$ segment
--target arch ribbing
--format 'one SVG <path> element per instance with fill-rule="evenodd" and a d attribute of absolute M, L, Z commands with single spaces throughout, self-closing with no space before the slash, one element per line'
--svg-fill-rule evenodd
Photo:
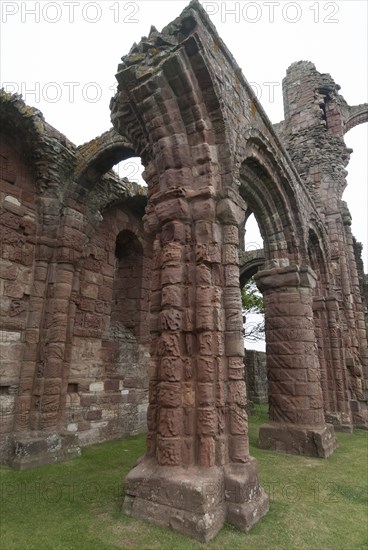
<path fill-rule="evenodd" d="M 124 137 L 118 134 L 113 128 L 104 133 L 78 148 L 76 154 L 76 159 L 75 178 L 77 182 L 86 187 L 93 185 L 100 177 L 111 169 L 117 163 L 132 157 L 137 156 L 131 143 Z"/>
<path fill-rule="evenodd" d="M 344 122 L 344 135 L 350 130 L 356 126 L 364 123 L 368 121 L 368 104 L 364 103 L 353 107 L 349 107 L 349 115 Z"/>

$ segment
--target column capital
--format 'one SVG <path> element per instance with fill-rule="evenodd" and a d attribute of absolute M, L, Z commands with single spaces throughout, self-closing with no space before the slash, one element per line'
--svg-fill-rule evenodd
<path fill-rule="evenodd" d="M 299 287 L 314 288 L 317 280 L 317 274 L 308 266 L 303 266 L 293 265 L 295 266 L 279 267 L 259 271 L 255 276 L 256 283 L 261 292 L 286 287 Z"/>

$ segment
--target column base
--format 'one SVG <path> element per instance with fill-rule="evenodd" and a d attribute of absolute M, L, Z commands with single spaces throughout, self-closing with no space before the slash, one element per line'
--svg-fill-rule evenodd
<path fill-rule="evenodd" d="M 79 444 L 77 434 L 66 434 L 50 433 L 40 435 L 36 434 L 27 435 L 15 434 L 14 445 L 14 458 L 10 461 L 10 465 L 17 470 L 26 470 L 52 463 L 60 462 L 81 456 L 81 450 Z"/>
<path fill-rule="evenodd" d="M 180 467 L 160 466 L 154 459 L 145 457 L 128 475 L 125 481 L 125 497 L 123 505 L 123 512 L 130 516 L 148 521 L 162 527 L 169 528 L 202 542 L 207 542 L 216 536 L 227 520 L 245 531 L 248 531 L 268 510 L 268 498 L 258 483 L 255 459 L 246 464 L 208 467 L 193 466 L 186 468 Z M 239 466 L 241 471 L 235 470 Z"/>
<path fill-rule="evenodd" d="M 353 431 L 353 427 L 351 419 L 346 413 L 338 412 L 325 412 L 325 419 L 328 424 L 332 424 L 334 428 L 335 432 L 340 432 L 347 433 L 351 434 Z"/>
<path fill-rule="evenodd" d="M 354 414 L 353 419 L 354 425 L 354 429 L 357 429 L 368 430 L 368 421 L 367 417 L 360 414 Z"/>
<path fill-rule="evenodd" d="M 251 457 L 246 464 L 235 463 L 229 464 L 224 467 L 225 481 L 225 496 L 227 503 L 227 522 L 235 526 L 241 530 L 247 532 L 269 511 L 269 498 L 259 483 L 258 477 L 257 464 L 255 459 Z"/>
<path fill-rule="evenodd" d="M 338 445 L 334 432 L 334 428 L 331 424 L 327 424 L 320 426 L 308 426 L 285 423 L 270 422 L 261 426 L 259 430 L 259 435 L 258 446 L 263 449 L 271 450 L 290 454 L 326 458 L 332 454 Z"/>
<path fill-rule="evenodd" d="M 353 424 L 354 428 L 368 430 L 368 412 L 367 403 L 362 401 L 350 400 L 350 407 L 352 412 L 353 420 Z"/>

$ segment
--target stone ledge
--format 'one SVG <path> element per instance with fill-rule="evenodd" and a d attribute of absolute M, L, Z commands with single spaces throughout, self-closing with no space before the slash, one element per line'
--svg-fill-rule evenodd
<path fill-rule="evenodd" d="M 78 436 L 75 434 L 59 434 L 51 433 L 40 436 L 38 435 L 28 435 L 15 437 L 14 444 L 14 458 L 11 463 L 12 467 L 17 470 L 25 470 L 49 464 L 64 461 L 81 456 L 81 450 L 78 441 Z"/>
<path fill-rule="evenodd" d="M 170 528 L 184 535 L 188 536 L 205 543 L 214 538 L 223 526 L 226 520 L 226 506 L 224 502 L 215 506 L 209 511 L 205 513 L 195 513 L 172 506 L 157 503 L 136 497 L 126 496 L 123 505 L 123 512 L 127 515 L 153 523 L 158 526 L 166 528 Z"/>
<path fill-rule="evenodd" d="M 283 423 L 270 422 L 260 427 L 258 445 L 261 449 L 265 449 L 280 452 L 284 452 L 290 454 L 326 458 L 331 455 L 338 446 L 334 431 L 334 427 L 329 424 L 318 426 L 307 426 Z"/>
<path fill-rule="evenodd" d="M 350 400 L 350 407 L 352 412 L 353 420 L 353 424 L 354 428 L 368 430 L 368 407 L 367 402 L 354 400 Z"/>

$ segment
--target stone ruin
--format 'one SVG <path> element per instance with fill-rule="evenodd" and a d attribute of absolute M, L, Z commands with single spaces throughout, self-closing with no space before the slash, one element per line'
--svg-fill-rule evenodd
<path fill-rule="evenodd" d="M 0 92 L 1 228 L 1 338 L 0 347 L 1 461 L 23 469 L 79 455 L 81 446 L 145 430 L 147 410 L 147 452 L 125 479 L 124 511 L 207 542 L 227 521 L 247 532 L 268 510 L 268 498 L 258 482 L 257 463 L 249 454 L 243 357 L 244 351 L 239 280 L 248 269 L 238 269 L 245 221 L 254 212 L 265 244 L 250 268 L 265 301 L 269 421 L 259 429 L 260 448 L 326 458 L 337 448 L 334 431 L 367 428 L 367 374 L 366 289 L 359 245 L 352 236 L 350 212 L 342 199 L 350 153 L 342 136 L 354 126 L 368 120 L 368 105 L 348 106 L 330 75 L 320 74 L 312 63 L 303 60 L 290 66 L 283 81 L 285 120 L 273 125 L 198 1 L 193 1 L 176 20 L 159 32 L 154 28 L 123 58 L 117 72 L 118 90 L 110 105 L 114 129 L 78 148 L 17 97 Z M 142 158 L 148 190 L 119 178 L 110 170 L 118 161 L 137 156 Z"/>

